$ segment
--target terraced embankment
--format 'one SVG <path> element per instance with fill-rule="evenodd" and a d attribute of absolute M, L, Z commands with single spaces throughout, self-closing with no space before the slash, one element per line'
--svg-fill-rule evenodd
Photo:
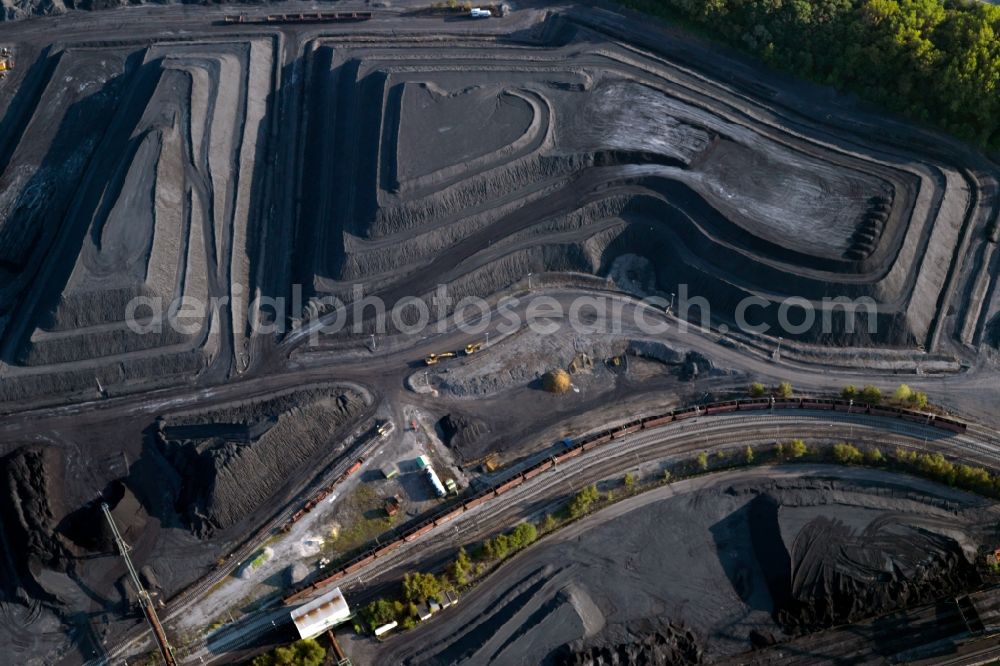
<path fill-rule="evenodd" d="M 708 53 L 649 41 L 645 32 L 604 12 L 529 15 L 507 34 L 501 22 L 382 32 L 379 20 L 353 28 L 208 27 L 177 39 L 71 40 L 42 49 L 27 43 L 19 69 L 0 91 L 7 96 L 0 166 L 0 361 L 0 401 L 17 401 L 184 382 L 197 375 L 208 383 L 271 364 L 272 343 L 324 311 L 323 297 L 352 301 L 357 286 L 393 305 L 405 297 L 428 298 L 438 284 L 448 284 L 452 301 L 518 286 L 528 273 L 613 275 L 623 290 L 635 286 L 613 268 L 620 259 L 642 258 L 644 291 L 665 296 L 681 290 L 709 300 L 714 322 L 733 322 L 739 300 L 755 295 L 754 322 L 777 326 L 781 300 L 793 297 L 817 306 L 819 315 L 785 337 L 833 345 L 946 349 L 948 340 L 979 344 L 1000 309 L 995 287 L 996 165 L 964 146 L 893 121 L 882 127 L 846 108 L 820 118 L 814 94 L 789 95 L 767 77 Z M 206 305 L 203 313 L 180 307 L 180 326 L 156 326 L 181 299 Z M 831 298 L 865 299 L 854 322 Z M 254 303 L 258 296 L 287 299 L 279 308 Z M 697 306 L 680 315 L 701 318 Z"/>

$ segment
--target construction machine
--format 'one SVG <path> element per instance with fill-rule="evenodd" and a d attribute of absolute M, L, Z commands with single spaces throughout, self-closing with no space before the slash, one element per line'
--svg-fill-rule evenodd
<path fill-rule="evenodd" d="M 432 365 L 436 364 L 441 360 L 458 356 L 455 352 L 444 352 L 439 354 L 431 354 L 425 358 L 425 365 Z"/>
<path fill-rule="evenodd" d="M 466 355 L 471 355 L 481 350 L 483 345 L 483 342 L 474 342 L 476 343 L 467 344 L 464 350 Z"/>
<path fill-rule="evenodd" d="M 10 70 L 13 70 L 15 65 L 11 49 L 8 47 L 0 47 L 0 79 L 4 78 Z"/>

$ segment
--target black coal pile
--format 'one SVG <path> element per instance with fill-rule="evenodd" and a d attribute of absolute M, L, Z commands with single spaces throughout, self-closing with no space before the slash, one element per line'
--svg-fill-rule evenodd
<path fill-rule="evenodd" d="M 490 431 L 487 424 L 480 420 L 463 414 L 449 413 L 438 421 L 437 425 L 442 434 L 445 445 L 454 450 L 461 450 L 477 442 Z"/>
<path fill-rule="evenodd" d="M 803 527 L 794 540 L 790 554 L 791 563 L 790 596 L 784 604 L 780 594 L 774 595 L 777 604 L 775 619 L 789 630 L 798 633 L 855 621 L 953 595 L 976 586 L 980 582 L 974 566 L 967 559 L 960 545 L 951 537 L 888 517 L 857 532 L 837 520 L 818 517 Z"/>
<path fill-rule="evenodd" d="M 692 632 L 681 627 L 666 625 L 662 629 L 635 636 L 633 640 L 610 645 L 597 645 L 576 651 L 565 645 L 556 655 L 554 661 L 555 666 L 668 666 L 704 663 L 704 656 L 696 638 Z"/>
<path fill-rule="evenodd" d="M 296 401 L 284 400 L 263 406 L 240 408 L 211 416 L 225 419 L 226 423 L 212 422 L 203 416 L 194 416 L 186 423 L 173 423 L 162 431 L 160 444 L 164 455 L 180 482 L 175 508 L 194 533 L 203 537 L 231 526 L 248 517 L 283 487 L 315 474 L 339 454 L 343 428 L 363 411 L 367 403 L 360 394 L 346 390 L 321 394 L 310 393 Z M 184 439 L 171 439 L 169 435 L 186 434 Z"/>
<path fill-rule="evenodd" d="M 689 381 L 695 380 L 700 376 L 708 375 L 713 370 L 713 365 L 710 359 L 697 352 L 692 351 L 685 354 L 684 360 L 680 370 L 680 375 L 681 379 Z"/>
<path fill-rule="evenodd" d="M 146 526 L 149 517 L 145 509 L 136 496 L 125 484 L 122 480 L 115 480 L 103 491 L 99 497 L 77 509 L 68 515 L 59 523 L 58 531 L 78 547 L 94 553 L 115 553 L 117 549 L 113 534 L 101 508 L 102 503 L 108 503 L 115 522 L 127 541 L 135 542 Z"/>
<path fill-rule="evenodd" d="M 0 567 L 3 589 L 12 594 L 20 587 L 26 589 L 37 598 L 47 598 L 46 594 L 34 582 L 33 572 L 41 567 L 65 572 L 71 561 L 71 555 L 66 544 L 56 532 L 55 517 L 61 513 L 63 464 L 56 451 L 42 447 L 29 446 L 20 448 L 0 460 L 0 518 L 8 556 L 14 568 Z"/>

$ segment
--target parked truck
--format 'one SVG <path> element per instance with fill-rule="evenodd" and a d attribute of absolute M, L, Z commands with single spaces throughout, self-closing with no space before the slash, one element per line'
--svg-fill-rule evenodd
<path fill-rule="evenodd" d="M 429 466 L 425 468 L 425 473 L 429 481 L 433 487 L 438 497 L 443 497 L 447 495 L 446 490 L 435 471 Z"/>

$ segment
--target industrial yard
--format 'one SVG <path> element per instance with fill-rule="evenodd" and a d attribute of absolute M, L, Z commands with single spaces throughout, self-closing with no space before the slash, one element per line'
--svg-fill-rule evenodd
<path fill-rule="evenodd" d="M 1000 530 L 1000 257 L 1000 167 L 995 152 L 789 75 L 673 23 L 654 20 L 610 2 L 435 4 L 415 0 L 189 4 L 4 1 L 0 34 L 0 642 L 11 665 L 275 664 L 275 650 L 298 650 L 301 664 L 972 664 L 1000 658 Z"/>

